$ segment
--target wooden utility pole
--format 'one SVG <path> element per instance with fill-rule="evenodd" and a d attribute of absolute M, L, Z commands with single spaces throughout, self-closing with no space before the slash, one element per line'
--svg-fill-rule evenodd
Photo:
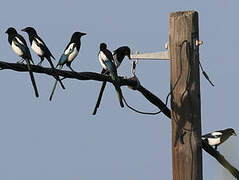
<path fill-rule="evenodd" d="M 172 134 L 172 150 L 173 172 L 173 180 L 202 180 L 202 159 L 201 136 L 201 120 L 200 97 L 200 87 L 199 64 L 199 51 L 198 42 L 199 38 L 198 17 L 198 13 L 194 11 L 188 11 L 186 12 L 178 12 L 170 14 L 170 28 L 169 37 L 171 76 L 171 88 L 172 92 L 171 101 Z"/>

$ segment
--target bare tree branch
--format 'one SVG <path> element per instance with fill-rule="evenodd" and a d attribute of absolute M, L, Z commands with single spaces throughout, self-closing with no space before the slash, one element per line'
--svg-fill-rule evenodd
<path fill-rule="evenodd" d="M 35 65 L 31 65 L 31 68 L 32 72 L 46 74 L 54 77 L 59 76 L 61 76 L 65 78 L 69 78 L 81 80 L 89 80 L 102 81 L 106 81 L 112 83 L 112 81 L 110 77 L 105 75 L 102 75 L 98 73 L 90 72 L 76 72 L 59 70 L 57 69 L 47 68 Z M 156 96 L 148 90 L 141 85 L 139 85 L 136 90 L 140 92 L 146 99 L 156 106 L 169 118 L 171 118 L 171 113 L 170 111 L 164 103 Z M 20 72 L 27 72 L 28 70 L 26 65 L 25 64 L 11 63 L 0 61 L 0 68 L 3 69 L 8 69 Z M 126 79 L 120 78 L 120 85 L 123 86 L 129 86 L 133 87 L 138 86 L 137 81 L 130 79 Z"/>
<path fill-rule="evenodd" d="M 212 156 L 225 168 L 230 171 L 230 172 L 235 178 L 239 179 L 239 171 L 234 167 L 225 159 L 223 155 L 222 155 L 207 143 L 206 140 L 202 140 L 202 148 L 208 153 Z"/>

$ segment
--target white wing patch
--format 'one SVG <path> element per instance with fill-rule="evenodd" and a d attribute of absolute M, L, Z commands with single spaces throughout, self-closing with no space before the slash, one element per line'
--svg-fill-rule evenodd
<path fill-rule="evenodd" d="M 213 137 L 214 135 L 216 137 L 217 136 L 221 136 L 223 134 L 220 132 L 216 132 L 218 131 L 211 133 Z"/>
<path fill-rule="evenodd" d="M 108 60 L 108 59 L 105 54 L 104 54 L 101 50 L 98 55 L 99 61 L 102 67 L 106 70 L 107 70 L 107 68 L 104 63 L 104 61 Z"/>
<path fill-rule="evenodd" d="M 31 47 L 36 54 L 40 56 L 42 56 L 44 53 L 39 46 L 38 46 L 35 40 L 35 38 L 32 42 L 32 43 Z M 38 40 L 37 42 L 40 43 Z M 36 40 L 37 40 L 37 39 L 36 38 Z"/>
<path fill-rule="evenodd" d="M 68 62 L 69 62 L 73 61 L 78 54 L 79 51 L 77 49 L 74 45 L 75 45 L 75 43 L 71 43 L 68 47 L 64 52 L 65 55 L 69 55 L 68 58 Z"/>
<path fill-rule="evenodd" d="M 24 46 L 25 46 L 23 42 L 17 37 L 15 37 L 18 42 Z"/>
<path fill-rule="evenodd" d="M 69 55 L 68 59 L 68 63 L 69 62 L 73 61 L 78 54 L 79 51 L 78 51 L 76 47 L 75 46 L 73 52 Z"/>
<path fill-rule="evenodd" d="M 73 50 L 73 47 L 75 43 L 71 43 L 68 47 L 64 52 L 65 56 L 66 55 L 71 51 Z"/>
<path fill-rule="evenodd" d="M 115 53 L 113 56 L 115 66 L 116 66 L 117 69 L 120 65 L 119 61 L 117 59 L 117 55 Z"/>
<path fill-rule="evenodd" d="M 40 44 L 44 45 L 44 44 L 40 39 L 36 38 L 34 39 Z"/>

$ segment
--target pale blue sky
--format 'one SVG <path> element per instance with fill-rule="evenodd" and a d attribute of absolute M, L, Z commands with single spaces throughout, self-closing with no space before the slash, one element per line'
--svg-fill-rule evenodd
<path fill-rule="evenodd" d="M 120 108 L 114 89 L 111 85 L 107 85 L 100 108 L 96 116 L 91 116 L 101 83 L 92 81 L 65 80 L 64 83 L 67 89 L 64 91 L 58 87 L 52 102 L 47 101 L 55 79 L 44 75 L 35 74 L 41 98 L 35 98 L 28 74 L 5 70 L 0 72 L 1 92 L 0 147 L 0 179 L 5 180 L 93 180 L 97 179 L 112 180 L 144 180 L 171 179 L 172 170 L 171 159 L 171 121 L 163 115 L 151 116 L 137 114 L 126 108 Z M 151 0 L 145 1 L 111 1 L 107 0 L 95 1 L 78 1 L 74 0 L 64 1 L 24 1 L 3 1 L 0 10 L 1 26 L 0 30 L 1 38 L 0 44 L 1 60 L 12 62 L 19 60 L 10 47 L 7 41 L 6 29 L 11 26 L 19 30 L 27 26 L 35 27 L 58 61 L 74 30 L 88 33 L 82 39 L 82 46 L 79 55 L 72 64 L 73 68 L 80 71 L 92 71 L 100 72 L 101 68 L 97 56 L 100 42 L 106 42 L 111 50 L 123 45 L 129 45 L 133 51 L 152 52 L 164 50 L 164 44 L 168 41 L 169 21 L 169 13 L 174 11 L 195 10 L 199 11 L 200 38 L 204 43 L 200 50 L 201 62 L 215 84 L 213 89 L 205 79 L 201 77 L 202 129 L 203 133 L 225 128 L 232 126 L 239 135 L 239 120 L 237 116 L 238 106 L 238 81 L 239 71 L 238 48 L 239 36 L 238 13 L 239 1 L 233 0 L 191 1 L 187 0 L 155 1 Z M 169 61 L 141 61 L 137 66 L 137 75 L 143 85 L 164 100 L 169 90 Z M 233 179 L 231 175 L 215 160 L 203 151 L 203 161 L 204 179 Z M 233 137 L 218 148 L 232 164 L 239 168 L 239 137 Z M 149 103 L 138 93 L 123 87 L 123 92 L 129 103 L 144 111 L 158 111 L 155 107 Z M 126 58 L 119 70 L 119 74 L 130 76 L 130 63 Z M 31 51 L 35 63 L 39 62 L 39 58 Z M 28 40 L 26 33 L 20 32 L 24 37 Z M 46 60 L 43 65 L 49 66 Z"/>

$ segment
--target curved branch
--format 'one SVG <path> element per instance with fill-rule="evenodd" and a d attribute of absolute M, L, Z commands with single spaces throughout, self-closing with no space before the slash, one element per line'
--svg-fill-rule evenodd
<path fill-rule="evenodd" d="M 32 72 L 46 74 L 54 77 L 59 76 L 61 76 L 65 78 L 69 78 L 81 80 L 89 80 L 102 81 L 106 81 L 112 83 L 112 81 L 110 77 L 106 75 L 98 74 L 100 73 L 88 72 L 76 72 L 61 70 L 49 68 L 47 68 L 35 65 L 31 65 L 31 68 Z M 140 92 L 146 99 L 156 106 L 169 118 L 171 118 L 171 113 L 170 111 L 164 103 L 156 96 L 148 90 L 141 85 L 139 85 L 139 86 L 136 90 Z M 9 63 L 1 61 L 0 62 L 0 68 L 3 69 L 8 69 L 20 72 L 27 72 L 28 70 L 26 65 L 25 64 L 13 63 Z M 133 87 L 137 86 L 137 81 L 130 79 L 126 79 L 120 78 L 120 85 L 123 86 L 129 86 Z"/>
<path fill-rule="evenodd" d="M 204 140 L 202 140 L 202 148 L 208 153 L 212 156 L 225 168 L 230 171 L 230 172 L 235 178 L 239 179 L 239 171 L 234 167 L 225 159 L 223 155 L 222 155 L 212 147 Z"/>

